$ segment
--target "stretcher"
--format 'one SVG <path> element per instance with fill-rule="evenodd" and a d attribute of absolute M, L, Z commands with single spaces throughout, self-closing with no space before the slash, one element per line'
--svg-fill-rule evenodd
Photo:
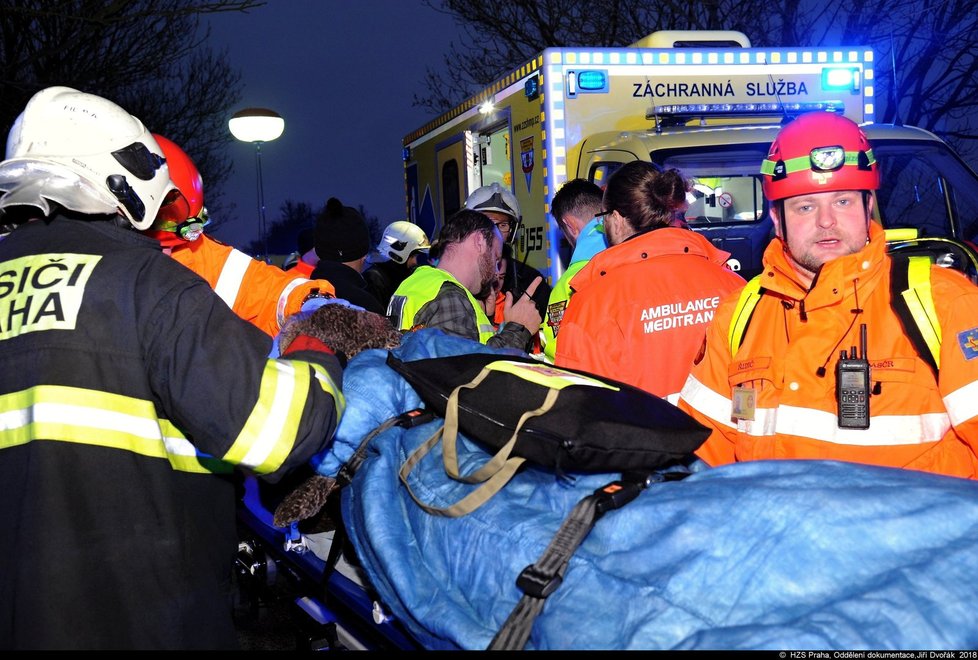
<path fill-rule="evenodd" d="M 602 516 L 574 551 L 558 580 L 549 585 L 522 649 L 711 649 L 953 650 L 978 647 L 978 619 L 972 614 L 978 593 L 978 484 L 971 481 L 896 469 L 823 461 L 759 461 L 712 468 L 694 462 L 686 479 L 653 482 L 628 503 Z M 341 497 L 342 519 L 363 578 L 356 592 L 343 592 L 343 574 L 334 570 L 325 586 L 325 606 L 345 630 L 377 634 L 369 642 L 397 648 L 487 649 L 527 593 L 521 575 L 543 555 L 575 504 L 621 474 L 560 475 L 528 465 L 481 508 L 459 519 L 429 515 L 414 503 L 397 477 L 404 458 L 429 437 L 437 420 L 410 428 L 392 426 L 372 439 L 366 459 Z M 363 437 L 390 417 L 420 406 L 419 397 L 385 363 L 386 351 L 366 351 L 351 361 L 343 378 L 348 408 L 331 446 L 313 462 L 319 474 L 334 475 L 350 459 Z M 411 489 L 436 505 L 457 501 L 469 486 L 448 478 L 434 452 L 411 473 Z M 405 360 L 485 349 L 425 329 L 407 336 L 396 354 Z M 461 437 L 458 457 L 463 473 L 486 459 L 485 449 Z M 344 607 L 363 619 L 357 624 L 339 620 Z"/>
<path fill-rule="evenodd" d="M 417 650 L 421 648 L 397 622 L 378 599 L 354 557 L 342 552 L 334 558 L 329 555 L 337 535 L 334 531 L 309 534 L 298 532 L 298 525 L 279 527 L 274 525 L 267 497 L 260 497 L 261 482 L 249 475 L 244 482 L 244 493 L 238 509 L 239 546 L 235 564 L 238 578 L 256 601 L 268 597 L 276 581 L 288 584 L 286 597 L 290 600 L 289 612 L 295 634 L 297 650 Z M 284 581 L 277 578 L 282 572 L 288 574 Z"/>

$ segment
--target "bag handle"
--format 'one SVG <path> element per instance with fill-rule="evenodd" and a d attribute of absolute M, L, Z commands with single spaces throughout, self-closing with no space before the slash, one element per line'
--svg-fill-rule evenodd
<path fill-rule="evenodd" d="M 512 477 L 526 459 L 522 457 L 514 457 L 510 455 L 516 443 L 520 431 L 527 420 L 542 415 L 551 409 L 556 401 L 560 391 L 551 387 L 540 407 L 527 411 L 521 416 L 511 437 L 504 446 L 500 448 L 492 458 L 469 475 L 461 475 L 458 468 L 457 442 L 458 436 L 458 398 L 461 390 L 474 388 L 480 384 L 491 371 L 485 367 L 471 382 L 456 387 L 448 398 L 444 424 L 406 459 L 399 472 L 399 477 L 411 497 L 422 509 L 431 514 L 449 517 L 461 517 L 477 509 L 499 491 Z M 447 475 L 454 480 L 470 484 L 481 483 L 479 487 L 448 507 L 434 507 L 420 500 L 409 486 L 407 478 L 411 471 L 439 441 L 443 441 L 443 464 Z"/>

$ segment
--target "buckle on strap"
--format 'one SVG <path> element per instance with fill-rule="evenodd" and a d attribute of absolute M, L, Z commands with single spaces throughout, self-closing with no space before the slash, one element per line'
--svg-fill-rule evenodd
<path fill-rule="evenodd" d="M 635 499 L 645 488 L 646 484 L 625 480 L 616 480 L 594 491 L 596 514 L 600 516 L 607 512 L 621 507 Z"/>
<path fill-rule="evenodd" d="M 534 564 L 528 566 L 521 572 L 516 581 L 516 585 L 525 594 L 532 597 L 540 599 L 545 599 L 550 595 L 561 585 L 563 578 L 560 574 L 551 575 L 545 574 Z"/>

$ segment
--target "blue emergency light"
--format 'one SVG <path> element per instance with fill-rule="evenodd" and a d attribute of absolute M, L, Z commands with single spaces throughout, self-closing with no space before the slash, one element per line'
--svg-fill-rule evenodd
<path fill-rule="evenodd" d="M 586 70 L 579 72 L 577 79 L 577 87 L 580 92 L 600 92 L 607 91 L 608 87 L 608 74 L 606 70 Z"/>
<path fill-rule="evenodd" d="M 859 91 L 859 69 L 854 67 L 829 67 L 822 70 L 822 89 L 828 91 L 848 91 L 855 93 Z"/>

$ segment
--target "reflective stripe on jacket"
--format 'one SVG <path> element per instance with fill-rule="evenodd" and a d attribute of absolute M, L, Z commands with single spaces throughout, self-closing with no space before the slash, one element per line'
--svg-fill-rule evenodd
<path fill-rule="evenodd" d="M 666 227 L 637 235 L 596 254 L 570 283 L 574 290 L 561 325 L 555 365 L 580 369 L 630 384 L 675 402 L 694 359 L 701 347 L 705 331 L 722 296 L 743 286 L 745 280 L 724 265 L 729 254 L 714 247 L 707 239 L 690 230 Z"/>
<path fill-rule="evenodd" d="M 286 318 L 299 311 L 304 300 L 316 288 L 322 293 L 335 294 L 333 286 L 325 280 L 311 280 L 250 257 L 246 254 L 203 233 L 198 240 L 182 244 L 172 249 L 172 257 L 205 279 L 220 297 L 240 317 L 250 322 L 270 336 L 276 336 Z"/>
<path fill-rule="evenodd" d="M 939 382 L 903 331 L 890 299 L 891 270 L 882 230 L 872 223 L 869 244 L 859 252 L 825 264 L 810 292 L 799 282 L 779 240 L 773 241 L 765 252 L 762 279 L 766 292 L 757 305 L 738 353 L 730 355 L 728 331 L 739 295 L 728 296 L 722 303 L 708 332 L 706 354 L 692 371 L 682 393 L 680 406 L 715 431 L 697 453 L 713 465 L 745 460 L 817 458 L 903 467 L 974 478 L 978 471 L 978 289 L 958 272 L 934 266 L 931 271 L 931 289 L 943 336 Z M 838 428 L 834 368 L 841 351 L 860 345 L 859 332 L 862 323 L 867 325 L 867 354 L 870 367 L 869 429 Z M 753 415 L 733 416 L 734 387 L 752 391 L 755 401 Z"/>

